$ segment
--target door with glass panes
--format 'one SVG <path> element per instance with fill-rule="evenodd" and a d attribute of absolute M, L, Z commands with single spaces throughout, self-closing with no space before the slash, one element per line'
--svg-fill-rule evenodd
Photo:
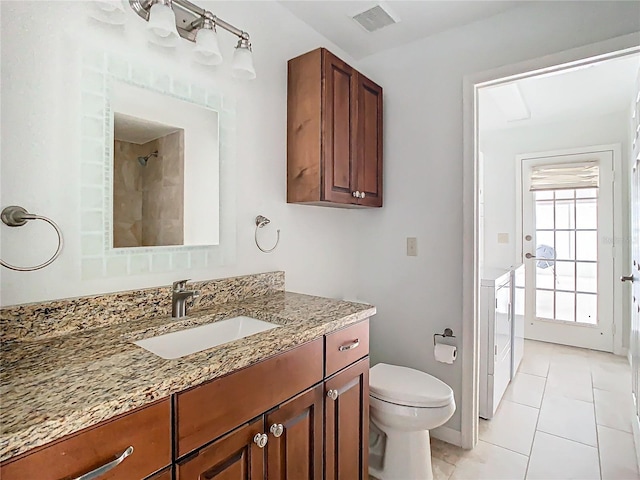
<path fill-rule="evenodd" d="M 611 352 L 613 348 L 613 250 L 614 246 L 613 225 L 613 151 L 596 151 L 577 154 L 522 158 L 522 242 L 523 260 L 526 266 L 525 295 L 525 337 L 531 339 Z"/>

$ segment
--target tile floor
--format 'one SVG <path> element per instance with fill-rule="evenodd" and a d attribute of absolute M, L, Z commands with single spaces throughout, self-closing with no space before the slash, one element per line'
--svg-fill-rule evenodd
<path fill-rule="evenodd" d="M 435 480 L 479 479 L 496 480 L 502 479 L 561 480 L 627 480 L 640 479 L 636 462 L 632 431 L 631 373 L 625 358 L 599 352 L 538 342 L 526 341 L 525 355 L 517 375 L 508 389 L 494 418 L 490 421 L 480 420 L 480 442 L 474 450 L 467 451 L 432 438 L 432 453 Z"/>

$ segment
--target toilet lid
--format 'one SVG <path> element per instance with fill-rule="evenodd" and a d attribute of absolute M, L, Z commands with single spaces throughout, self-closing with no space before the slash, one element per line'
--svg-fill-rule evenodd
<path fill-rule="evenodd" d="M 420 407 L 443 407 L 453 402 L 453 391 L 449 386 L 440 380 L 426 373 L 406 367 L 379 363 L 370 369 L 369 387 L 371 395 L 381 400 L 402 405 Z"/>

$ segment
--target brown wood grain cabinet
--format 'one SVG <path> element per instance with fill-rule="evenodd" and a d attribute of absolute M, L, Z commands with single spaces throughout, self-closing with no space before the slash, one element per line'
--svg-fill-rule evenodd
<path fill-rule="evenodd" d="M 264 422 L 262 416 L 257 420 L 239 428 L 208 445 L 177 465 L 176 474 L 176 480 L 264 480 L 264 450 L 255 441 L 255 436 L 264 434 Z"/>
<path fill-rule="evenodd" d="M 368 356 L 325 381 L 326 398 L 325 405 L 325 480 L 331 480 L 347 479 L 352 480 L 368 480 L 369 396 L 369 359 Z"/>
<path fill-rule="evenodd" d="M 129 446 L 133 447 L 133 452 L 120 463 L 98 478 L 102 480 L 121 480 L 142 479 L 171 464 L 171 440 L 170 401 L 166 399 L 155 404 L 138 409 L 72 435 L 16 458 L 3 463 L 0 467 L 0 479 L 5 480 L 21 479 L 56 480 L 80 477 L 116 460 Z"/>
<path fill-rule="evenodd" d="M 27 479 L 52 480 L 76 478 L 112 461 L 131 445 L 135 450 L 117 466 L 97 479 L 104 480 L 296 480 L 366 479 L 368 452 L 368 344 L 369 322 L 364 320 L 236 371 L 84 430 L 6 461 L 0 465 L 0 479 L 7 480 Z"/>
<path fill-rule="evenodd" d="M 320 48 L 288 61 L 287 177 L 288 203 L 303 203 L 332 206 L 359 206 L 382 207 L 383 95 L 382 88 L 324 48 Z"/>
<path fill-rule="evenodd" d="M 269 433 L 269 440 L 267 446 L 267 480 L 321 480 L 323 469 L 323 385 L 319 384 L 283 404 L 276 410 L 267 415 L 267 429 Z"/>

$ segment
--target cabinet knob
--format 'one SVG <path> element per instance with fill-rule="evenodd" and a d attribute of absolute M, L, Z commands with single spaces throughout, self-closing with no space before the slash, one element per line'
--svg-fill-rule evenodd
<path fill-rule="evenodd" d="M 335 400 L 338 398 L 339 394 L 340 393 L 336 390 L 332 390 L 334 389 L 327 391 L 327 397 L 333 400 Z"/>
<path fill-rule="evenodd" d="M 283 434 L 284 430 L 284 426 L 281 424 L 273 424 L 270 428 L 270 432 L 272 433 L 274 437 L 278 438 L 279 437 Z"/>
<path fill-rule="evenodd" d="M 352 196 L 355 198 L 360 198 L 360 192 L 358 191 L 354 191 L 356 192 L 352 192 Z"/>
<path fill-rule="evenodd" d="M 259 433 L 255 435 L 253 440 L 256 445 L 260 448 L 264 448 L 268 442 L 268 438 L 266 434 L 259 434 Z"/>
<path fill-rule="evenodd" d="M 361 192 L 360 194 L 360 198 L 363 199 L 365 198 L 365 192 Z"/>

